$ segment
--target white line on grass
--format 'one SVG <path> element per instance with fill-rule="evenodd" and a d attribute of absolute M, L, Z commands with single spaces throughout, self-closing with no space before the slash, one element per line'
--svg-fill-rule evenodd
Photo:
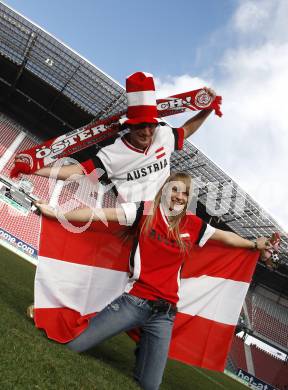
<path fill-rule="evenodd" d="M 204 373 L 205 372 L 199 369 L 194 366 L 193 368 L 199 373 L 212 382 L 218 386 L 224 389 L 227 389 L 227 387 L 220 383 L 216 380 L 212 378 L 208 375 Z"/>

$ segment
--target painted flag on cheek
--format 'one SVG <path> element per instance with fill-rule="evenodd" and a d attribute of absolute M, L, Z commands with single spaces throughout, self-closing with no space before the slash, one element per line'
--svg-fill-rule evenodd
<path fill-rule="evenodd" d="M 42 217 L 42 228 L 40 240 L 39 259 L 35 280 L 35 312 L 34 317 L 36 326 L 45 330 L 48 337 L 62 343 L 69 342 L 87 328 L 89 317 L 100 311 L 109 303 L 123 292 L 127 282 L 129 273 L 128 262 L 131 242 L 122 240 L 125 232 L 118 224 L 109 223 L 109 228 L 99 222 L 93 223 L 90 228 L 83 233 L 77 234 L 67 231 L 58 221 Z M 234 331 L 258 258 L 258 252 L 227 247 L 211 239 L 203 248 L 196 246 L 185 260 L 182 270 L 179 294 L 178 312 L 176 316 L 170 348 L 169 357 L 188 364 L 219 371 L 224 370 Z"/>

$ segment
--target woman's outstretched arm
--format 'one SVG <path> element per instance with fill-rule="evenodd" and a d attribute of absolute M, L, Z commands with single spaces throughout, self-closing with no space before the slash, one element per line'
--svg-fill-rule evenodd
<path fill-rule="evenodd" d="M 271 248 L 272 246 L 268 239 L 264 237 L 259 237 L 254 241 L 249 240 L 244 238 L 240 236 L 235 233 L 221 230 L 217 228 L 215 232 L 211 237 L 212 240 L 217 240 L 226 244 L 233 247 L 262 250 Z"/>
<path fill-rule="evenodd" d="M 41 212 L 44 215 L 50 218 L 64 218 L 69 221 L 81 222 L 96 221 L 103 221 L 103 217 L 107 221 L 117 221 L 122 224 L 125 223 L 126 220 L 124 211 L 122 207 L 116 208 L 98 208 L 100 209 L 85 208 L 77 209 L 64 213 L 52 207 L 45 202 L 39 201 L 34 203 Z"/>

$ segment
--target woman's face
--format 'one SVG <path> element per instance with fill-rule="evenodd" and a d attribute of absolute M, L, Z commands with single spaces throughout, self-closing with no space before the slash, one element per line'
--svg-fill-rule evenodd
<path fill-rule="evenodd" d="M 182 211 L 187 204 L 188 200 L 188 190 L 184 182 L 179 181 L 177 184 L 172 186 L 171 196 L 170 203 L 170 208 L 171 210 Z"/>
<path fill-rule="evenodd" d="M 162 194 L 161 203 L 164 204 L 166 210 L 168 209 L 171 213 L 171 215 L 176 215 L 182 212 L 186 206 L 188 202 L 189 193 L 189 189 L 183 181 L 179 180 L 177 180 L 166 183 L 163 189 Z"/>

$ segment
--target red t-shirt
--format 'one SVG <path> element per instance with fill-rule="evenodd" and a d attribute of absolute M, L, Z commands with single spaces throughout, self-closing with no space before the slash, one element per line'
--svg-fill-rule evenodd
<path fill-rule="evenodd" d="M 175 240 L 169 236 L 169 225 L 168 220 L 161 206 L 157 209 L 155 218 L 152 225 L 147 234 L 142 231 L 134 241 L 130 257 L 130 262 L 131 276 L 125 291 L 133 295 L 150 300 L 155 300 L 161 298 L 175 304 L 179 301 L 178 293 L 180 277 L 180 272 L 186 253 L 182 251 Z M 195 215 L 187 215 L 182 218 L 180 226 L 180 235 L 190 247 L 196 244 L 203 246 L 216 230 Z M 138 223 L 138 232 L 140 232 L 143 223 L 146 217 L 142 214 L 145 206 L 143 201 L 138 208 L 134 223 Z"/>

